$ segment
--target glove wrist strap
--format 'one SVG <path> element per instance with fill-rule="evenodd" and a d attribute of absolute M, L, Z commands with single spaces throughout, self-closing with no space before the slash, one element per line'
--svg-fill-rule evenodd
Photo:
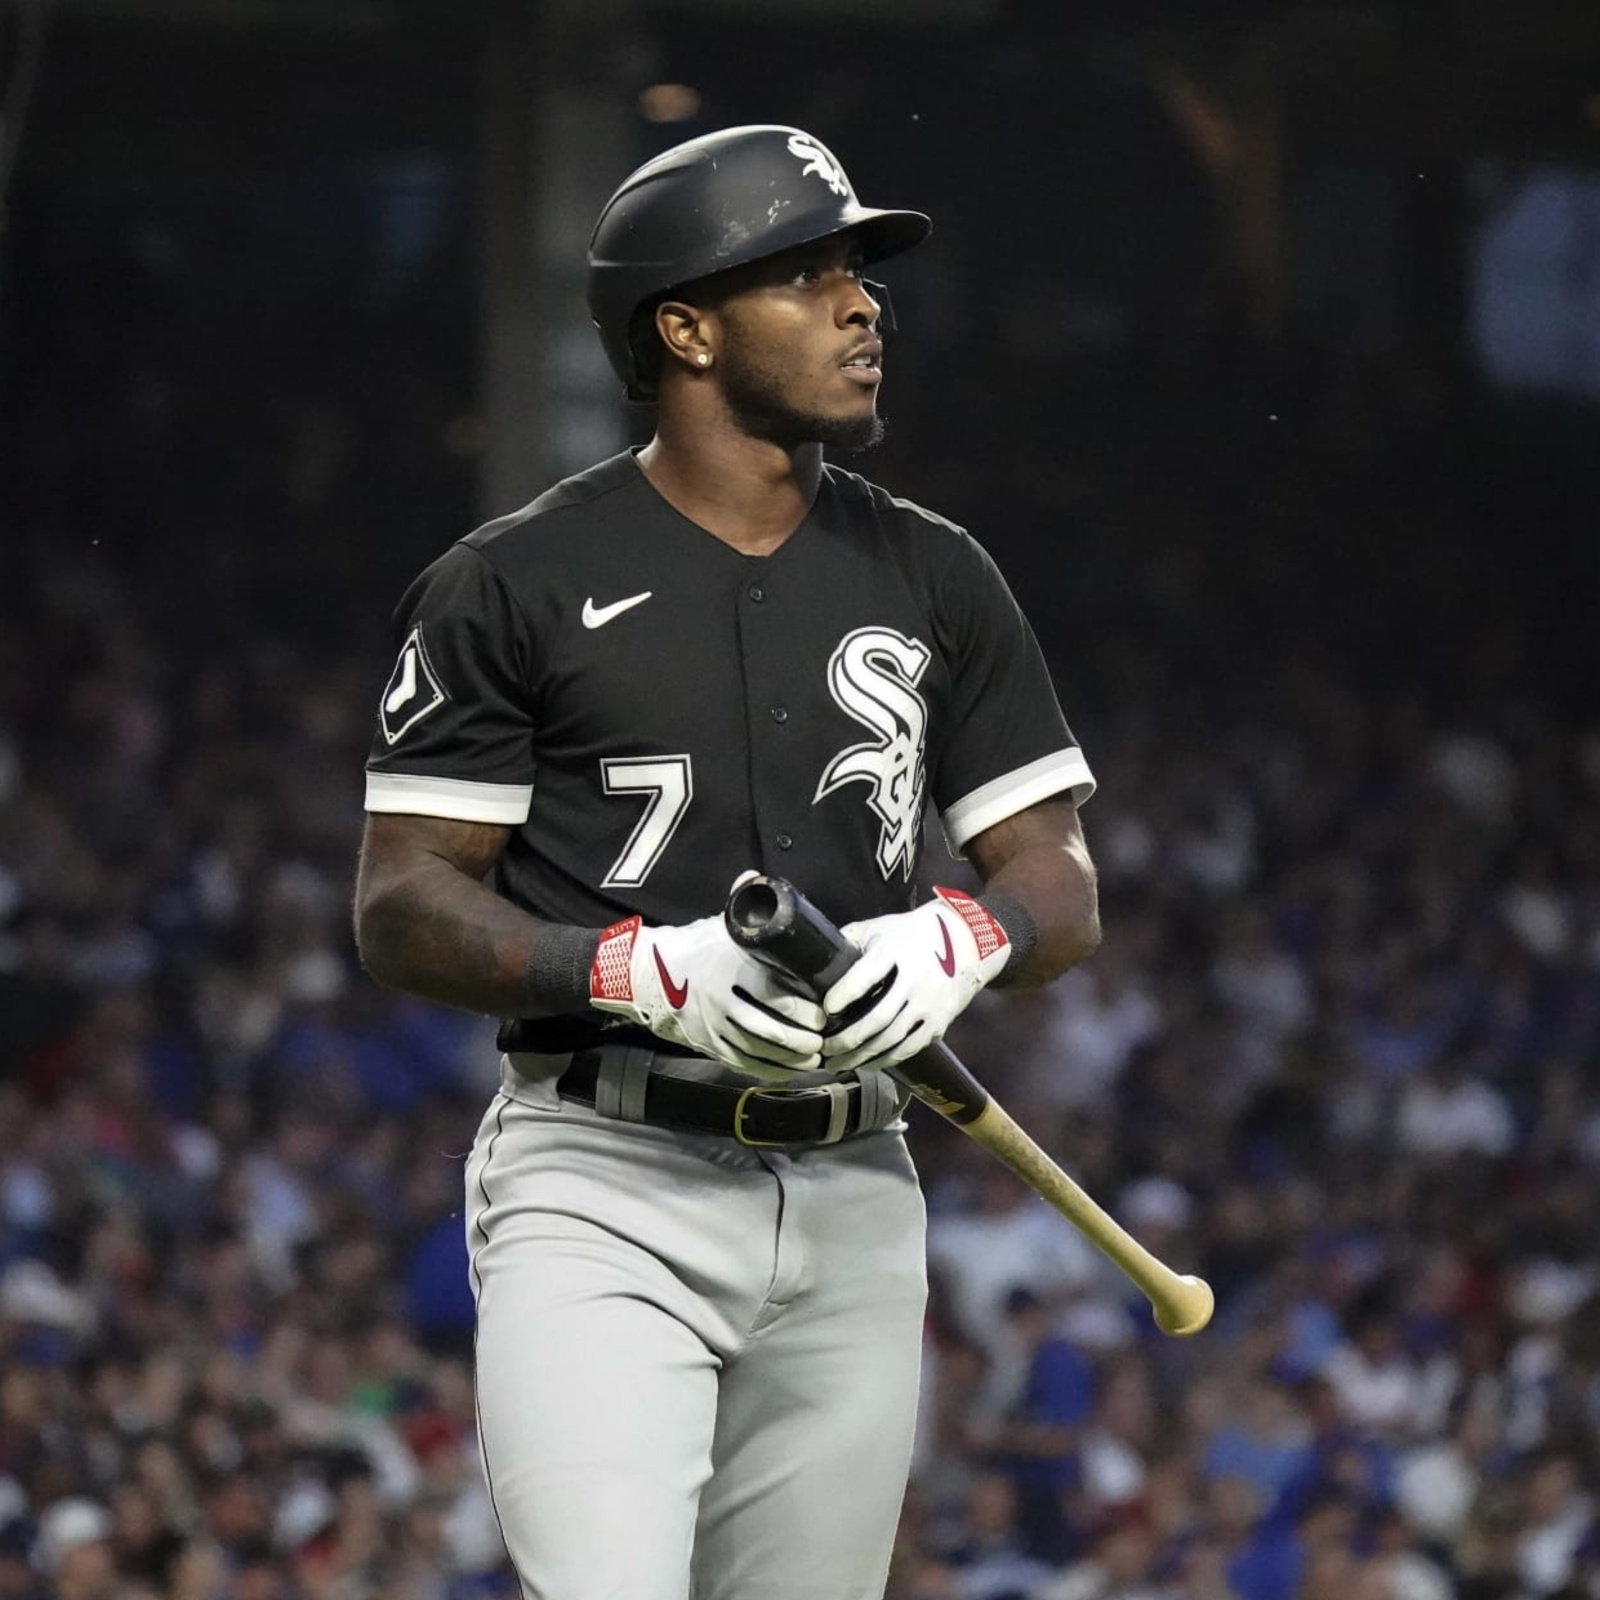
<path fill-rule="evenodd" d="M 1002 891 L 987 891 L 976 898 L 976 902 L 1001 929 L 1010 947 L 1006 964 L 991 981 L 991 985 L 1003 986 L 1028 964 L 1038 944 L 1038 926 L 1033 914 L 1020 898 Z"/>
<path fill-rule="evenodd" d="M 1006 959 L 1006 964 L 994 975 L 993 983 L 1004 987 L 1032 960 L 1034 951 L 1039 948 L 1039 924 L 1034 921 L 1033 913 L 1013 894 L 1007 894 L 1002 888 L 978 896 L 978 904 L 1005 929 L 1005 934 L 1011 945 L 1011 953 Z"/>
<path fill-rule="evenodd" d="M 978 987 L 987 984 L 1003 970 L 1008 957 L 1009 937 L 1005 929 L 981 902 L 961 891 L 935 886 L 934 893 L 947 908 L 958 916 L 974 941 L 976 960 L 970 962 L 969 970 Z M 954 977 L 954 969 L 948 966 L 945 970 Z"/>
<path fill-rule="evenodd" d="M 594 1004 L 605 1003 L 617 1008 L 636 1008 L 636 998 L 632 967 L 634 948 L 642 928 L 642 918 L 636 915 L 611 925 L 601 932 L 589 973 L 589 999 Z"/>

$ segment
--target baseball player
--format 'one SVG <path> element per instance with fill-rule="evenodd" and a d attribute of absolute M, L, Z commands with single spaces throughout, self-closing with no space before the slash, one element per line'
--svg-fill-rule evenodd
<path fill-rule="evenodd" d="M 590 244 L 590 305 L 607 355 L 630 397 L 657 405 L 653 441 L 569 479 L 450 547 L 403 595 L 369 766 L 355 924 L 365 965 L 384 984 L 501 1018 L 502 1088 L 485 1115 L 466 1173 L 482 1457 L 505 1541 L 527 1596 L 550 1600 L 864 1600 L 882 1595 L 911 1446 L 925 1290 L 923 1208 L 888 1067 L 934 1042 L 985 984 L 1046 981 L 1098 941 L 1095 878 L 1076 815 L 1094 780 L 1062 715 L 1034 638 L 992 562 L 964 530 L 823 461 L 823 446 L 865 447 L 879 435 L 882 291 L 862 269 L 925 238 L 927 217 L 863 207 L 834 155 L 804 131 L 760 125 L 720 131 L 671 149 L 631 174 L 603 208 Z M 731 886 L 750 869 L 788 877 L 863 949 L 861 961 L 820 998 L 796 992 L 732 942 L 720 916 Z M 929 802 L 985 884 L 975 899 L 949 889 L 913 905 L 923 815 Z"/>

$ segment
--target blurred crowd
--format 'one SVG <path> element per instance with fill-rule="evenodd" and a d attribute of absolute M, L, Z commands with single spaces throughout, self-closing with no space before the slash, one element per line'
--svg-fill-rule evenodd
<path fill-rule="evenodd" d="M 382 995 L 354 969 L 347 919 L 372 668 L 356 662 L 345 678 L 264 645 L 208 664 L 131 622 L 47 605 L 0 628 L 0 1184 L 0 1596 L 280 1600 L 374 1594 L 425 1600 L 514 1594 L 477 1462 L 460 1189 L 462 1163 L 493 1072 L 491 1025 Z"/>
<path fill-rule="evenodd" d="M 924 1435 L 902 1540 L 897 1600 L 1451 1600 L 1519 1600 L 1600 1595 L 1600 1242 L 1600 736 L 1515 695 L 1448 706 L 1348 693 L 1324 675 L 1288 669 L 1263 720 L 1135 718 L 1106 741 L 1085 826 L 1101 869 L 1107 940 L 1094 960 L 1036 996 L 982 996 L 954 1043 L 1063 1162 L 1161 1257 L 1207 1276 L 1219 1297 L 1215 1323 L 1193 1342 L 1162 1339 L 1123 1282 L 1054 1215 L 947 1135 L 927 1160 L 934 1283 Z"/>
<path fill-rule="evenodd" d="M 931 1280 L 922 1422 L 890 1592 L 895 1600 L 1528 1600 L 1600 1595 L 1600 1080 L 1600 730 L 1517 692 L 1438 699 L 1355 689 L 1305 663 L 1241 699 L 1185 695 L 1181 714 L 1129 669 L 1116 702 L 1071 707 L 1101 783 L 1084 823 L 1101 871 L 1106 942 L 1094 960 L 1043 992 L 982 996 L 952 1041 L 1019 1119 L 1147 1245 L 1216 1287 L 1216 1321 L 1193 1341 L 1163 1339 L 1141 1300 L 1065 1223 L 961 1135 L 913 1108 L 911 1137 L 929 1195 Z M 261 631 L 210 653 L 141 620 L 125 594 L 78 574 L 0 630 L 0 1600 L 462 1600 L 514 1595 L 477 1463 L 460 1190 L 462 1162 L 495 1073 L 490 1024 L 382 994 L 356 970 L 346 923 L 370 705 L 388 662 Z M 930 876 L 964 871 L 934 852 Z"/>

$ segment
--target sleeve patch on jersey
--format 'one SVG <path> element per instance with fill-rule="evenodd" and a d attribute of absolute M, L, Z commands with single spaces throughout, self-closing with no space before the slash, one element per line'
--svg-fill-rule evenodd
<path fill-rule="evenodd" d="M 386 741 L 391 747 L 409 730 L 441 706 L 447 698 L 439 679 L 429 661 L 420 624 L 414 626 L 401 649 L 397 662 L 380 700 L 380 724 Z"/>

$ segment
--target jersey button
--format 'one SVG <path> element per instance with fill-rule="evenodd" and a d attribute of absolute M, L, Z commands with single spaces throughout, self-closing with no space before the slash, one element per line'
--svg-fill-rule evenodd
<path fill-rule="evenodd" d="M 779 832 L 775 837 L 775 842 L 780 850 L 787 850 L 791 848 L 793 843 L 792 836 L 786 832 Z"/>
<path fill-rule="evenodd" d="M 758 584 L 751 584 L 748 589 L 748 594 L 751 600 L 758 603 L 762 602 L 765 598 L 765 592 L 763 587 Z"/>
<path fill-rule="evenodd" d="M 771 708 L 770 713 L 772 720 L 780 725 L 786 723 L 789 717 L 789 713 L 786 708 L 780 705 Z"/>

